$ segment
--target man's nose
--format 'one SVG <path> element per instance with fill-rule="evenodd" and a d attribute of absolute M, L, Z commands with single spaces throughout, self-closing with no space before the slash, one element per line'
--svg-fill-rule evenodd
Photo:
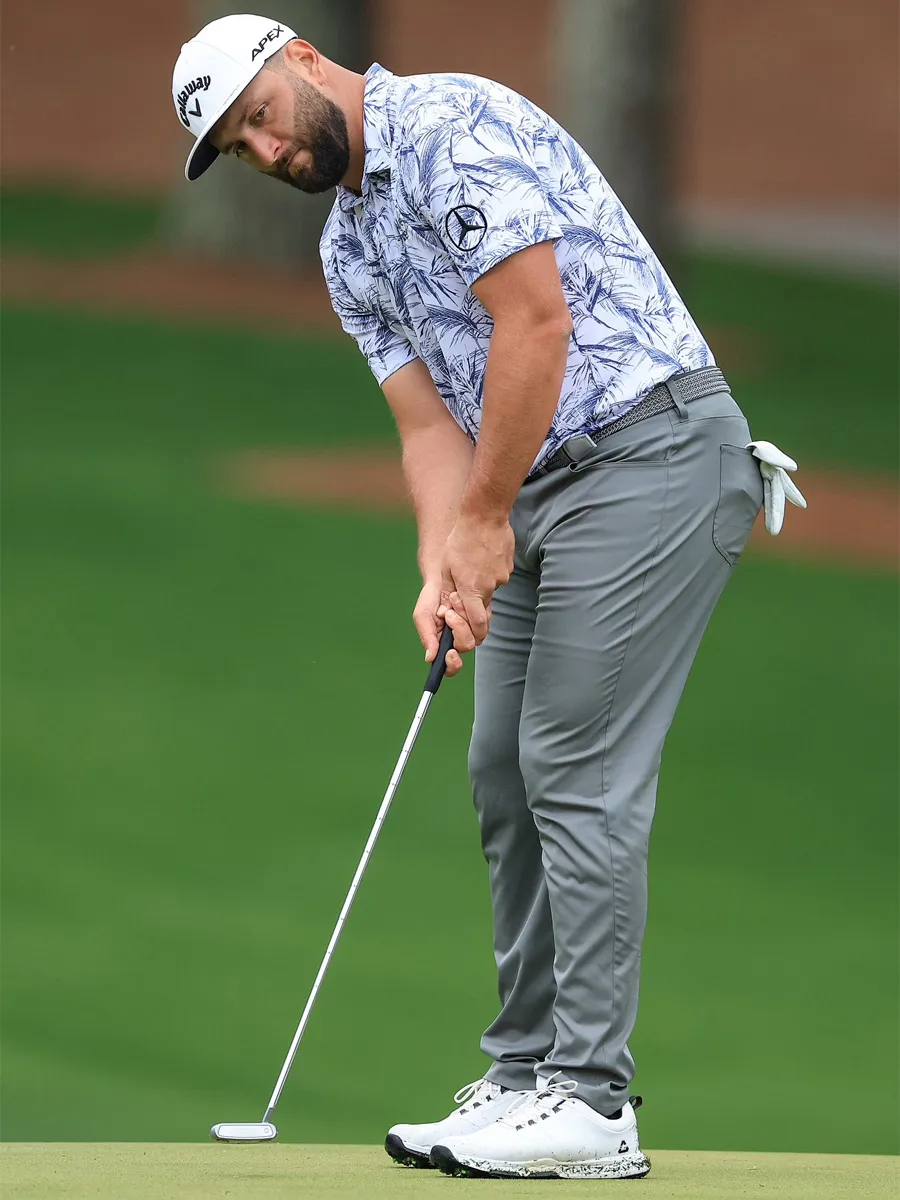
<path fill-rule="evenodd" d="M 267 171 L 272 169 L 276 164 L 281 153 L 282 147 L 280 140 L 270 133 L 264 130 L 254 129 L 256 130 L 248 130 L 245 136 L 245 142 L 259 168 Z"/>

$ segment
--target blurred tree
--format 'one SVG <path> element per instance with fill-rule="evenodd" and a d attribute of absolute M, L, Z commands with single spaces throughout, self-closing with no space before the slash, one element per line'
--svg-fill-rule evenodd
<path fill-rule="evenodd" d="M 677 0 L 557 0 L 559 25 L 558 58 L 559 115 L 563 124 L 590 154 L 661 257 L 668 261 L 676 229 L 672 180 L 673 37 Z"/>
<path fill-rule="evenodd" d="M 232 162 L 218 164 L 190 185 L 180 173 L 166 207 L 164 235 L 170 246 L 214 257 L 244 257 L 261 264 L 290 266 L 317 261 L 317 244 L 335 193 L 303 197 L 295 190 Z M 368 67 L 365 19 L 366 0 L 277 0 L 277 17 L 328 56 L 353 69 L 363 71 Z M 193 25 L 197 30 L 210 21 L 236 10 L 234 5 L 220 0 L 191 0 Z"/>

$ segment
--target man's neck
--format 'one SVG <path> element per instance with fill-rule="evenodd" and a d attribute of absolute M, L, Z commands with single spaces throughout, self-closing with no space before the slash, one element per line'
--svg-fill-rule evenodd
<path fill-rule="evenodd" d="M 344 113 L 347 124 L 350 154 L 348 169 L 341 181 L 342 185 L 357 193 L 361 193 L 365 154 L 364 127 L 364 108 L 365 76 L 329 62 L 328 67 L 329 79 L 337 101 Z"/>

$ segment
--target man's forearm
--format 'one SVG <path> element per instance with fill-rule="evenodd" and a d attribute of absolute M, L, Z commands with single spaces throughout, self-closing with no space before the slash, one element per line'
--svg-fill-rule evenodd
<path fill-rule="evenodd" d="M 472 465 L 473 449 L 471 442 L 458 426 L 442 425 L 417 429 L 403 437 L 403 466 L 405 478 L 414 503 L 419 535 L 419 565 L 423 580 L 440 580 L 445 542 L 458 516 L 460 503 Z"/>
<path fill-rule="evenodd" d="M 523 480 L 529 471 L 550 427 L 558 403 L 565 371 L 571 326 L 567 320 L 556 320 L 534 327 L 522 322 L 497 322 L 492 336 L 485 377 L 483 416 L 474 458 L 461 503 L 461 514 L 481 520 L 506 520 Z"/>

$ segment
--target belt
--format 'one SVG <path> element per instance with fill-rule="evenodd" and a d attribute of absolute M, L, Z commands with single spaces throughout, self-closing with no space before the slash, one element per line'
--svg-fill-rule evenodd
<path fill-rule="evenodd" d="M 730 388 L 722 371 L 717 367 L 711 366 L 677 374 L 663 383 L 657 385 L 637 404 L 621 417 L 599 428 L 568 439 L 559 449 L 528 475 L 524 482 L 528 483 L 562 467 L 570 466 L 588 456 L 600 440 L 641 421 L 705 396 L 723 392 L 730 393 Z"/>

